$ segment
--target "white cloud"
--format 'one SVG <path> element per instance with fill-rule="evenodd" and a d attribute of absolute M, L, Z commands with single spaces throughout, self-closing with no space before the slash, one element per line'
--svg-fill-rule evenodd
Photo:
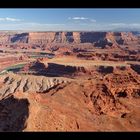
<path fill-rule="evenodd" d="M 11 22 L 21 21 L 21 19 L 12 18 L 8 17 L 4 18 L 0 18 L 0 21 L 13 21 Z"/>
<path fill-rule="evenodd" d="M 69 20 L 82 21 L 92 22 L 96 22 L 96 20 L 94 19 L 92 19 L 84 17 L 68 17 L 68 21 Z"/>
<path fill-rule="evenodd" d="M 63 24 L 55 23 L 57 24 L 47 24 L 43 23 L 27 22 L 15 22 L 17 23 L 13 22 L 15 23 L 11 22 L 13 23 L 6 23 L 8 24 L 0 23 L 0 30 L 27 30 L 42 31 L 52 31 L 50 30 L 54 31 L 57 30 L 66 29 L 67 27 L 67 25 Z"/>
<path fill-rule="evenodd" d="M 140 23 L 131 23 L 130 26 L 134 26 L 137 27 L 135 26 L 140 27 Z"/>
<path fill-rule="evenodd" d="M 108 26 L 115 27 L 140 27 L 140 23 L 110 23 L 112 24 L 108 24 Z"/>
<path fill-rule="evenodd" d="M 81 17 L 74 17 L 71 19 L 78 20 L 87 20 L 89 18 Z"/>
<path fill-rule="evenodd" d="M 28 23 L 23 23 L 27 25 L 38 26 L 53 26 L 66 25 L 64 24 L 59 24 L 55 23 L 57 24 L 52 23 L 48 24 L 41 23 L 31 22 L 26 22 Z"/>
<path fill-rule="evenodd" d="M 125 26 L 127 24 L 125 23 L 112 23 L 108 25 L 115 26 Z"/>
<path fill-rule="evenodd" d="M 140 30 L 140 23 L 110 23 L 112 24 L 108 24 L 108 27 L 111 29 L 119 28 L 117 29 L 121 28 L 119 29 L 124 28 L 132 29 L 130 30 L 136 29 Z"/>

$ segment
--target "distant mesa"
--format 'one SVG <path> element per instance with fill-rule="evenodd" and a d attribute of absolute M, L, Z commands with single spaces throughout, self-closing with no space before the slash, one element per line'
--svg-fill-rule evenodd
<path fill-rule="evenodd" d="M 1 33 L 0 38 L 0 43 L 4 44 L 5 43 L 23 43 L 34 44 L 38 45 L 52 43 L 77 43 L 75 44 L 82 43 L 95 43 L 95 45 L 110 45 L 110 47 L 113 43 L 124 44 L 131 41 L 136 41 L 137 39 L 137 37 L 130 32 L 29 32 L 27 33 L 6 33 Z"/>

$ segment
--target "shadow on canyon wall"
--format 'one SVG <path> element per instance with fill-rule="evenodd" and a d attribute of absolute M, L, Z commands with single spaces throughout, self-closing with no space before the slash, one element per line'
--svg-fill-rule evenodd
<path fill-rule="evenodd" d="M 27 117 L 28 119 L 29 113 L 29 103 L 27 99 L 19 99 L 15 98 L 13 95 L 11 96 L 1 100 L 0 103 L 0 131 L 3 132 L 21 132 L 26 126 L 26 122 L 25 124 Z"/>

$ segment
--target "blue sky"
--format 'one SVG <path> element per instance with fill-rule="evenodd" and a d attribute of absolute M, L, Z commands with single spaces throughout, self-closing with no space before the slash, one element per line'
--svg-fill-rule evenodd
<path fill-rule="evenodd" d="M 59 9 L 0 9 L 0 30 L 22 30 L 43 31 L 51 31 L 64 30 L 68 31 L 77 30 L 81 31 L 82 30 L 94 31 L 103 30 L 113 30 L 122 28 L 135 29 L 140 30 L 140 9 L 105 9 L 107 8 L 101 9 L 63 9 L 57 8 Z"/>

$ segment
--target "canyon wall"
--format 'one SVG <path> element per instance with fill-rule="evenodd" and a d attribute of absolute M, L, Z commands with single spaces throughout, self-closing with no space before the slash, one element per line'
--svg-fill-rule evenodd
<path fill-rule="evenodd" d="M 129 32 L 130 33 L 122 32 L 43 32 L 35 32 L 37 33 L 31 32 L 33 33 L 29 33 L 29 38 L 28 43 L 46 44 L 47 43 L 96 43 L 103 42 L 114 43 L 123 44 L 130 41 L 135 41 L 138 39 L 133 34 Z"/>
<path fill-rule="evenodd" d="M 8 43 L 23 43 L 36 44 L 41 45 L 39 44 L 56 43 L 94 43 L 100 44 L 107 43 L 113 43 L 124 44 L 130 41 L 137 41 L 138 38 L 130 32 L 30 32 L 28 33 L 0 33 L 0 42 L 1 44 Z"/>

